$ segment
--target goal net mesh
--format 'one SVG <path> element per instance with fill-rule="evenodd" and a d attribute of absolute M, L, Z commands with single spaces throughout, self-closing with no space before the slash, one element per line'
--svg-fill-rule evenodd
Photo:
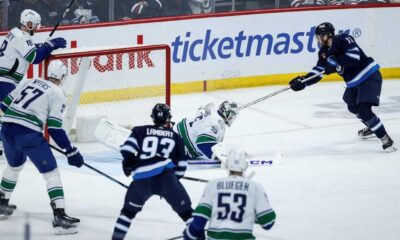
<path fill-rule="evenodd" d="M 103 117 L 117 124 L 128 127 L 146 124 L 151 124 L 151 110 L 156 103 L 165 103 L 170 104 L 170 50 L 168 45 L 150 45 L 142 46 L 87 49 L 73 49 L 56 53 L 45 62 L 44 75 L 47 76 L 47 67 L 51 61 L 60 60 L 66 64 L 68 69 L 68 75 L 62 86 L 68 98 L 67 108 L 65 112 L 64 124 L 67 131 L 76 127 L 79 118 L 94 118 Z"/>

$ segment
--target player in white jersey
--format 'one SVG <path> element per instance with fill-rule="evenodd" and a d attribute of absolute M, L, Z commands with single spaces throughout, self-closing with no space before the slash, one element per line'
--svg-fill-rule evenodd
<path fill-rule="evenodd" d="M 183 139 L 186 151 L 189 158 L 212 158 L 212 146 L 223 141 L 226 126 L 230 127 L 236 118 L 239 112 L 237 104 L 233 102 L 223 101 L 216 111 L 213 106 L 209 104 L 203 112 L 194 118 L 184 118 L 174 126 L 174 131 L 178 133 Z"/>
<path fill-rule="evenodd" d="M 208 220 L 207 239 L 239 239 L 244 240 L 251 239 L 255 239 L 253 233 L 253 225 L 256 223 L 261 225 L 264 229 L 269 230 L 275 224 L 276 215 L 269 203 L 266 193 L 261 185 L 245 178 L 245 172 L 247 168 L 247 161 L 245 153 L 239 150 L 234 150 L 230 152 L 226 161 L 226 167 L 230 173 L 228 177 L 212 180 L 206 186 L 202 197 L 197 207 L 193 213 L 193 220 L 187 227 L 184 232 L 184 239 L 205 239 L 205 226 Z"/>
<path fill-rule="evenodd" d="M 56 38 L 42 44 L 35 44 L 32 37 L 37 30 L 39 29 L 41 21 L 40 15 L 36 12 L 26 8 L 21 14 L 20 20 L 21 26 L 14 28 L 8 32 L 0 48 L 0 101 L 2 101 L 18 84 L 22 79 L 26 73 L 30 64 L 37 64 L 41 62 L 50 55 L 53 50 L 66 47 L 66 40 L 63 38 Z M 1 147 L 0 149 L 0 155 L 2 154 Z"/>
<path fill-rule="evenodd" d="M 184 118 L 173 127 L 173 130 L 179 134 L 183 140 L 185 147 L 185 152 L 189 160 L 190 159 L 216 159 L 215 155 L 213 154 L 212 147 L 217 144 L 223 141 L 226 125 L 230 127 L 236 118 L 239 112 L 237 104 L 233 102 L 225 101 L 224 100 L 216 111 L 213 104 L 209 104 L 205 107 L 199 109 L 201 110 L 197 117 L 193 118 Z M 184 175 L 187 167 L 187 162 L 181 161 L 176 170 L 176 175 Z"/>
<path fill-rule="evenodd" d="M 5 113 L 2 119 L 3 125 L 0 134 L 4 144 L 4 150 L 7 161 L 7 166 L 3 173 L 0 185 L 0 215 L 10 216 L 16 210 L 16 206 L 9 204 L 9 200 L 16 186 L 19 175 L 28 157 L 43 176 L 46 182 L 47 190 L 54 216 L 53 225 L 57 234 L 77 233 L 76 225 L 81 221 L 66 215 L 64 210 L 65 206 L 64 193 L 55 157 L 52 153 L 49 145 L 42 133 L 43 127 L 47 124 L 49 134 L 59 147 L 65 149 L 69 164 L 77 167 L 81 167 L 83 163 L 83 159 L 77 148 L 72 146 L 65 132 L 62 128 L 62 114 L 65 108 L 66 98 L 60 86 L 67 73 L 67 68 L 61 61 L 57 60 L 50 63 L 48 71 L 48 80 L 37 79 L 20 84 L 17 88 L 8 95 L 1 105 L 2 109 Z"/>

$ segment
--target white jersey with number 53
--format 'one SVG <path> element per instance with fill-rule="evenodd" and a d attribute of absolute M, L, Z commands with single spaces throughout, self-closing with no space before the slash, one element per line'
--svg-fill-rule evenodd
<path fill-rule="evenodd" d="M 207 233 L 208 239 L 255 239 L 252 233 L 255 222 L 265 228 L 270 228 L 274 223 L 276 216 L 269 203 L 266 193 L 261 185 L 241 176 L 229 176 L 227 177 L 213 180 L 206 185 L 202 198 L 192 216 L 199 216 L 208 219 L 209 223 Z"/>
<path fill-rule="evenodd" d="M 3 122 L 10 122 L 18 124 L 37 131 L 41 131 L 46 123 L 49 128 L 62 128 L 62 114 L 65 108 L 66 98 L 61 88 L 50 81 L 38 79 L 29 81 L 26 81 L 22 83 L 6 97 L 2 104 L 8 107 L 2 119 Z"/>
<path fill-rule="evenodd" d="M 192 158 L 197 158 L 206 157 L 200 150 L 197 145 L 207 143 L 214 143 L 216 144 L 222 141 L 224 137 L 226 125 L 223 120 L 215 110 L 210 110 L 194 118 L 185 118 L 178 123 L 174 127 L 174 131 L 180 135 L 183 140 L 187 154 Z"/>

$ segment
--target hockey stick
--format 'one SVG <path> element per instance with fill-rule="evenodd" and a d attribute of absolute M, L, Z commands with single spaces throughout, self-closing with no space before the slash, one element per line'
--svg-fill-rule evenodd
<path fill-rule="evenodd" d="M 97 169 L 86 163 L 83 163 L 83 165 L 105 177 L 114 182 L 125 188 L 128 188 L 128 186 L 112 177 L 101 171 Z M 49 144 L 51 148 L 60 153 L 66 156 L 66 153 L 60 149 L 54 146 Z"/>
<path fill-rule="evenodd" d="M 265 100 L 281 93 L 286 91 L 290 89 L 290 86 L 283 88 L 279 90 L 269 94 L 265 96 L 248 103 L 238 107 L 239 110 L 241 110 L 248 107 Z M 301 81 L 302 82 L 304 83 L 315 78 L 315 77 L 320 76 L 326 72 L 324 71 L 323 71 L 318 74 L 313 75 Z"/>
<path fill-rule="evenodd" d="M 128 188 L 128 186 L 110 176 L 103 172 L 97 169 L 86 163 L 83 163 L 83 165 L 84 165 L 90 169 L 109 179 L 126 188 Z M 208 181 L 208 180 L 191 177 L 189 177 L 183 176 L 182 179 L 193 181 L 202 182 L 207 183 Z M 52 145 L 50 145 L 50 147 L 58 152 L 64 154 L 62 155 L 66 155 L 65 152 L 58 148 Z"/>
<path fill-rule="evenodd" d="M 221 162 L 216 160 L 188 160 L 188 165 L 196 165 L 215 166 L 220 166 L 221 164 Z M 248 160 L 249 167 L 254 166 L 264 166 L 273 165 L 274 160 L 263 160 L 256 159 L 252 159 Z"/>
<path fill-rule="evenodd" d="M 57 29 L 61 22 L 66 16 L 66 15 L 69 11 L 71 7 L 75 1 L 76 0 L 71 0 L 69 4 L 66 7 L 65 11 L 63 13 L 62 17 L 53 28 L 48 37 L 46 42 L 52 37 L 54 33 Z"/>
<path fill-rule="evenodd" d="M 196 178 L 183 176 L 182 179 L 193 181 L 201 182 L 206 183 L 210 182 L 208 180 Z"/>

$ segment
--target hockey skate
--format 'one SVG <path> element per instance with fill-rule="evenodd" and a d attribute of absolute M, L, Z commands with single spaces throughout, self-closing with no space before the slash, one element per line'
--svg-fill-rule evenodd
<path fill-rule="evenodd" d="M 373 131 L 367 127 L 364 128 L 358 131 L 358 136 L 362 139 L 366 139 L 375 137 L 375 135 Z"/>
<path fill-rule="evenodd" d="M 394 143 L 392 139 L 390 138 L 388 134 L 385 134 L 385 136 L 381 138 L 382 143 L 382 147 L 385 152 L 392 152 L 397 150 L 397 149 L 394 145 Z"/>
<path fill-rule="evenodd" d="M 62 208 L 56 208 L 55 204 L 51 202 L 51 206 L 53 210 L 54 218 L 53 222 L 53 226 L 55 230 L 55 234 L 58 235 L 74 234 L 78 232 L 77 226 L 80 221 L 79 219 L 70 217 L 66 214 L 64 209 Z"/>
<path fill-rule="evenodd" d="M 17 207 L 15 205 L 9 204 L 9 199 L 5 199 L 4 193 L 0 191 L 0 218 L 7 217 L 13 214 Z"/>

